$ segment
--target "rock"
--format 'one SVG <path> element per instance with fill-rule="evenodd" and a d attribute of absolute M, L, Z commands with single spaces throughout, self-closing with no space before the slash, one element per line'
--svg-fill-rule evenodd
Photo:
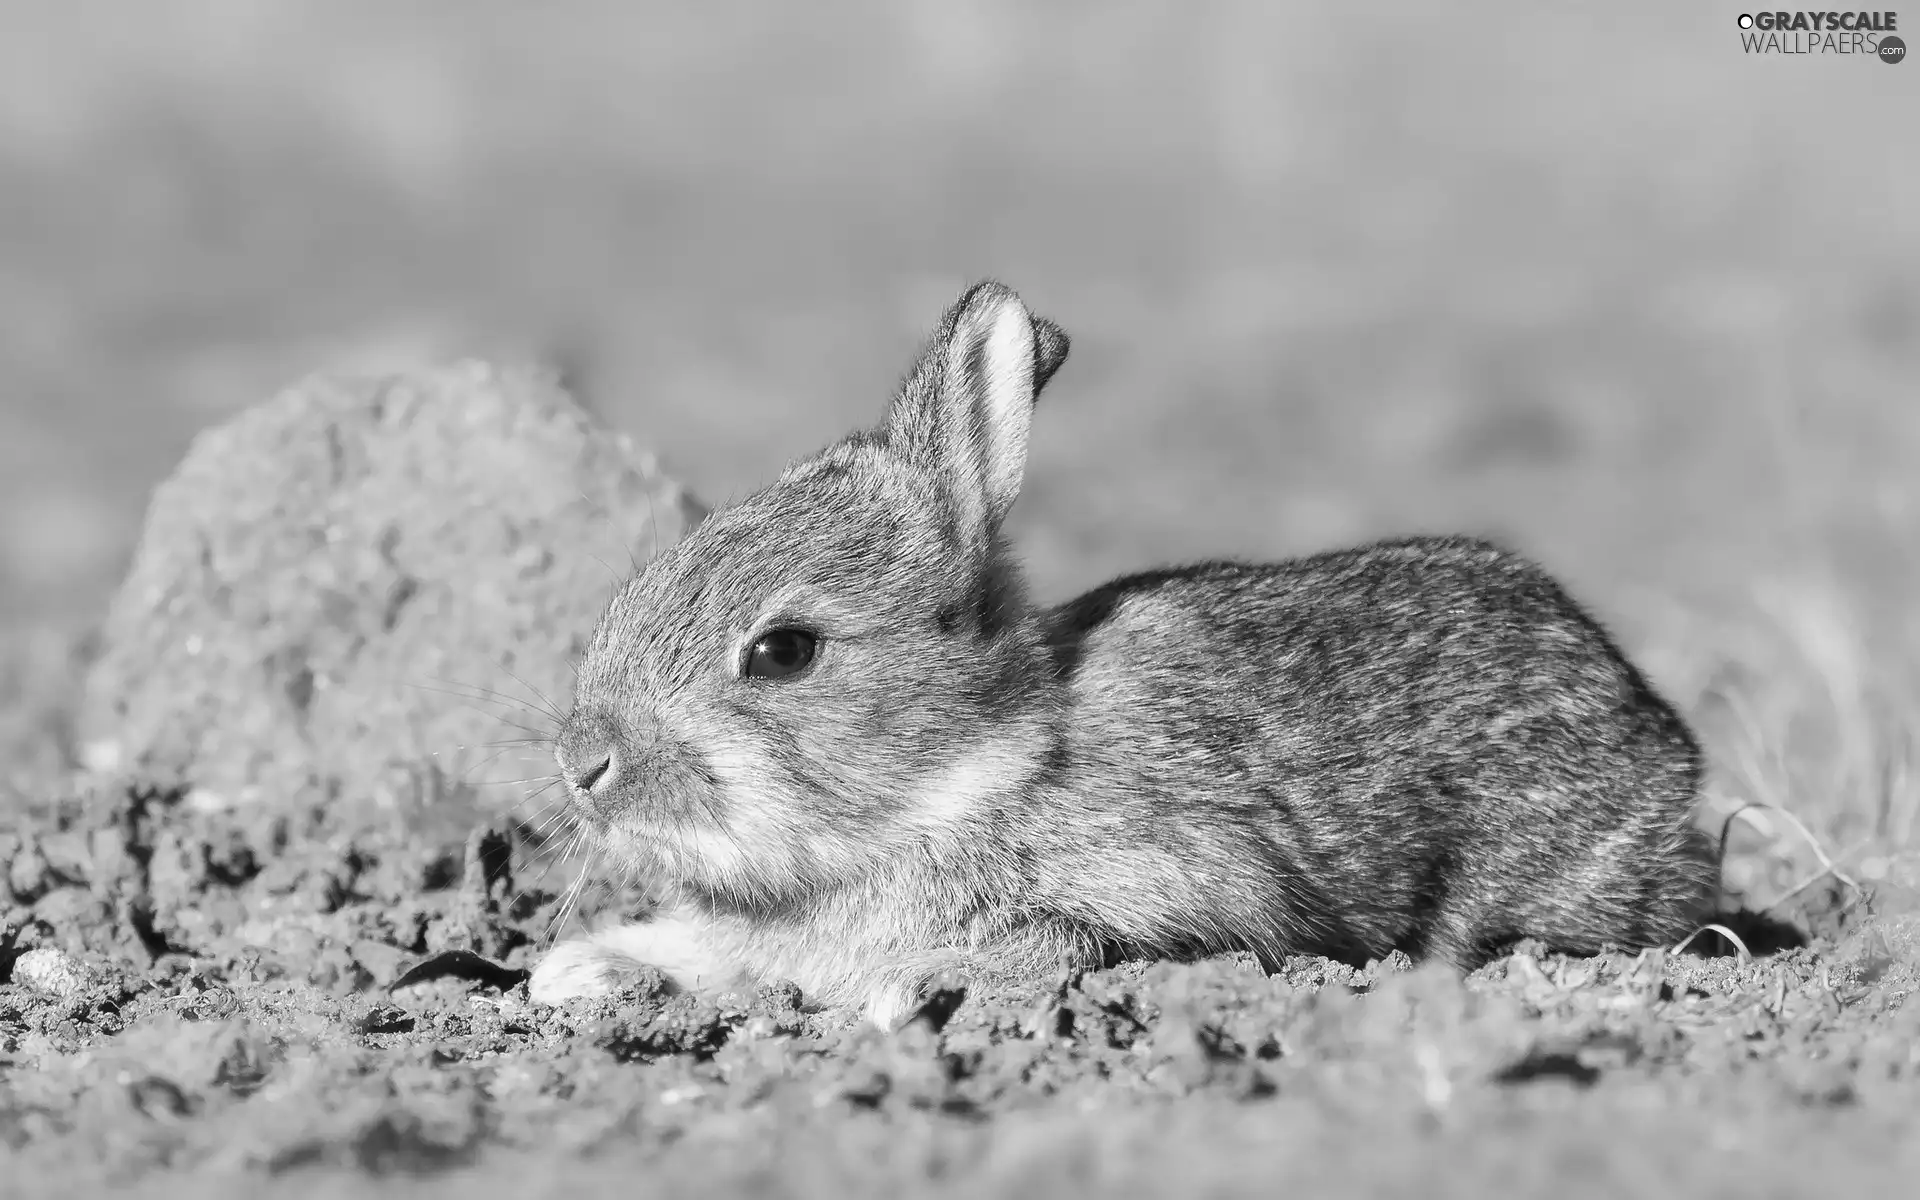
<path fill-rule="evenodd" d="M 448 799 L 494 812 L 512 807 L 528 789 L 484 786 L 489 779 L 517 780 L 547 769 L 539 746 L 502 754 L 501 745 L 539 739 L 570 699 L 571 666 L 622 575 L 700 519 L 704 510 L 625 437 L 600 428 L 542 373 L 466 364 L 386 378 L 315 377 L 199 436 L 173 475 L 156 489 L 130 571 L 112 604 L 85 691 L 82 720 L 86 743 L 115 742 L 120 770 L 145 782 L 192 785 L 196 804 L 327 802 L 409 807 Z"/>

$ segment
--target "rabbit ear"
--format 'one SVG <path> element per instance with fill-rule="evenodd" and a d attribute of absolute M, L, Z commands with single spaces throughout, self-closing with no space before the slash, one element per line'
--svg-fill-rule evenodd
<path fill-rule="evenodd" d="M 1056 325 L 1034 317 L 1011 289 L 990 280 L 974 286 L 948 311 L 919 363 L 891 407 L 885 430 L 889 444 L 945 482 L 963 514 L 969 531 L 988 541 L 997 530 L 1016 500 L 1023 477 L 1032 407 L 1038 392 L 1064 362 L 1070 342 Z"/>
<path fill-rule="evenodd" d="M 1035 339 L 1035 366 L 1033 382 L 1035 398 L 1063 364 L 1070 348 L 1070 340 L 1064 331 L 1052 321 L 1036 316 L 1031 316 Z"/>

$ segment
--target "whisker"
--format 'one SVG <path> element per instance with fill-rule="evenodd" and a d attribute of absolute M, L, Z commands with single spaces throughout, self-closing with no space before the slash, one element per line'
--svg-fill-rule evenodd
<path fill-rule="evenodd" d="M 563 796 L 549 801 L 531 818 L 514 820 L 514 834 L 525 853 L 539 868 L 538 877 L 531 884 L 519 887 L 512 905 L 516 907 L 532 901 L 536 893 L 544 890 L 544 885 L 561 859 L 549 848 L 557 829 L 577 816 Z M 583 834 L 583 827 L 575 823 L 570 841 L 577 841 Z"/>
<path fill-rule="evenodd" d="M 571 817 L 571 813 L 556 802 L 552 802 L 529 822 L 543 842 L 550 839 L 552 832 Z"/>
<path fill-rule="evenodd" d="M 584 827 L 576 827 L 558 854 L 552 856 L 546 869 L 549 874 L 554 867 L 566 865 L 574 852 L 582 845 L 585 834 Z M 556 909 L 555 916 L 550 918 L 547 935 L 551 936 L 554 924 L 560 910 Z M 572 883 L 560 891 L 563 903 L 567 892 L 571 890 Z"/>
<path fill-rule="evenodd" d="M 549 800 L 524 818 L 516 818 L 518 823 L 538 838 L 543 845 L 549 833 L 561 820 L 574 816 L 564 795 Z M 537 792 L 522 800 L 516 808 L 529 804 L 541 794 Z"/>
<path fill-rule="evenodd" d="M 530 737 L 501 739 L 475 744 L 478 748 L 506 750 L 515 748 L 526 749 L 545 749 L 551 746 L 554 740 L 551 736 Z"/>
<path fill-rule="evenodd" d="M 563 900 L 561 907 L 547 933 L 547 937 L 550 942 L 565 928 L 568 921 L 572 918 L 590 875 L 593 860 L 597 855 L 597 850 L 589 850 L 588 856 Z M 576 837 L 574 845 L 578 846 L 584 841 L 584 837 Z M 571 856 L 571 848 L 567 856 Z"/>
<path fill-rule="evenodd" d="M 627 551 L 633 573 L 637 574 L 640 568 L 638 562 L 634 561 L 631 548 L 626 534 L 613 519 L 613 514 L 607 506 L 597 503 L 582 490 L 577 493 L 583 501 L 602 519 Z M 623 576 L 597 555 L 590 556 L 604 568 L 613 580 L 616 588 L 622 585 L 628 577 Z M 652 493 L 648 492 L 648 503 L 652 505 Z"/>
<path fill-rule="evenodd" d="M 520 799 L 520 804 L 516 804 L 516 808 L 538 801 L 545 791 L 557 783 L 559 783 L 559 780 L 550 780 L 542 784 L 536 789 Z M 564 808 L 566 805 L 566 793 L 563 793 L 541 805 L 534 813 L 534 816 L 540 816 L 546 812 L 555 808 Z"/>
<path fill-rule="evenodd" d="M 516 820 L 521 820 L 520 814 L 525 813 L 531 805 L 561 781 L 556 777 L 548 778 L 537 788 L 523 794 L 513 803 L 508 812 Z M 566 792 L 550 798 L 535 811 L 536 816 L 565 804 L 567 797 Z"/>
<path fill-rule="evenodd" d="M 564 723 L 566 717 L 546 694 L 503 664 L 497 667 L 519 683 L 540 700 L 543 711 L 557 722 Z"/>
<path fill-rule="evenodd" d="M 463 774 L 469 778 L 463 781 L 473 782 L 472 777 L 478 772 L 491 766 L 502 758 L 517 750 L 523 754 L 533 746 L 498 746 L 478 761 L 465 768 Z M 560 778 L 557 774 L 547 771 L 525 780 L 511 781 L 505 782 L 534 782 L 540 780 Z M 543 765 L 552 765 L 552 760 L 545 754 L 536 755 L 535 761 Z M 471 747 L 462 746 L 457 748 L 464 750 Z"/>
<path fill-rule="evenodd" d="M 533 715 L 543 715 L 540 710 L 522 698 L 479 685 L 437 677 L 430 677 L 439 687 L 413 681 L 405 681 L 404 685 L 421 690 L 433 691 L 471 701 L 486 701 L 519 709 Z"/>
<path fill-rule="evenodd" d="M 496 780 L 462 780 L 477 786 L 485 786 L 494 787 L 522 785 L 536 783 L 543 783 L 543 789 L 559 781 L 559 776 L 547 774 L 518 779 Z"/>
<path fill-rule="evenodd" d="M 577 814 L 561 797 L 549 801 L 529 816 L 513 818 L 519 831 L 534 849 L 546 850 L 548 842 L 553 840 L 551 832 L 562 820 L 577 818 Z M 537 797 L 537 795 L 528 797 L 528 802 Z"/>
<path fill-rule="evenodd" d="M 650 537 L 649 553 L 657 555 L 661 549 L 657 521 L 656 505 L 653 491 L 646 492 L 649 513 Z M 627 550 L 631 561 L 633 555 L 630 543 Z M 635 567 L 636 574 L 639 569 L 636 562 Z"/>
<path fill-rule="evenodd" d="M 616 592 L 621 588 L 629 577 L 622 575 L 601 557 L 597 553 L 589 555 L 610 574 L 608 575 L 613 579 Z M 635 571 L 639 570 L 636 564 Z"/>
<path fill-rule="evenodd" d="M 552 732 L 514 720 L 502 713 L 481 708 L 474 704 L 476 700 L 491 701 L 497 704 L 509 704 L 533 716 L 544 718 L 550 716 L 522 702 L 502 699 L 490 696 L 478 696 L 416 683 L 407 683 L 409 687 L 450 696 L 463 702 L 463 706 L 474 712 L 527 734 L 529 742 L 551 742 Z"/>

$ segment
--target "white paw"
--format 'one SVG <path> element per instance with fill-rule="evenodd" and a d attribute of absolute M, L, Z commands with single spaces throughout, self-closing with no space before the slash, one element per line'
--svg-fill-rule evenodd
<path fill-rule="evenodd" d="M 608 953 L 656 967 L 681 987 L 691 990 L 713 990 L 734 984 L 738 974 L 710 945 L 700 928 L 677 916 L 669 915 L 642 922 L 611 925 L 591 934 L 589 940 Z"/>
<path fill-rule="evenodd" d="M 893 984 L 878 988 L 869 996 L 866 1008 L 866 1015 L 869 1022 L 883 1033 L 894 1033 L 919 1009 L 921 998 L 919 989 L 902 984 Z"/>
<path fill-rule="evenodd" d="M 535 965 L 528 983 L 529 999 L 542 1004 L 558 1005 L 574 999 L 603 997 L 617 991 L 646 965 L 630 956 L 589 939 L 577 939 L 558 944 Z"/>
<path fill-rule="evenodd" d="M 656 968 L 677 988 L 708 991 L 750 985 L 754 982 L 732 962 L 717 954 L 699 928 L 679 917 L 669 916 L 649 921 L 606 926 L 585 937 L 557 944 L 536 966 L 528 983 L 531 1000 L 554 1005 L 575 998 L 604 996 L 620 989 L 645 968 Z"/>

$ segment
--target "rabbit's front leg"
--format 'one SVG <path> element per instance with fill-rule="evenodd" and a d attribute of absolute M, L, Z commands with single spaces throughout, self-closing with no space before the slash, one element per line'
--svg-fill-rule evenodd
<path fill-rule="evenodd" d="M 718 954 L 696 924 L 680 916 L 666 915 L 652 920 L 606 926 L 586 936 L 559 943 L 534 967 L 528 986 L 531 1000 L 556 1005 L 571 999 L 607 995 L 627 984 L 644 966 L 656 967 L 681 989 L 713 991 L 735 985 L 741 972 Z"/>

